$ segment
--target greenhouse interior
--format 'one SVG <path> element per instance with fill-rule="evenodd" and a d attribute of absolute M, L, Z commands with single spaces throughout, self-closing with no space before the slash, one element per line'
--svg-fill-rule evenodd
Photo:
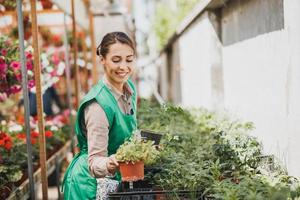
<path fill-rule="evenodd" d="M 0 0 L 0 199 L 15 200 L 106 200 L 110 199 L 135 200 L 300 200 L 300 95 L 300 0 Z"/>

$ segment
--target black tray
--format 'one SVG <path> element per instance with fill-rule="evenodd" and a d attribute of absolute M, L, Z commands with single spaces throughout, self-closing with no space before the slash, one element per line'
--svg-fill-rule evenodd
<path fill-rule="evenodd" d="M 205 200 L 208 198 L 201 197 L 201 193 L 196 191 L 195 192 L 191 191 L 173 191 L 161 190 L 150 188 L 141 188 L 137 189 L 128 190 L 125 192 L 117 192 L 109 194 L 108 199 L 115 200 L 172 200 L 174 199 L 179 200 L 177 199 L 184 200 Z"/>
<path fill-rule="evenodd" d="M 147 130 L 141 130 L 141 136 L 143 139 L 155 141 L 154 142 L 155 145 L 159 145 L 160 139 L 161 141 L 162 134 Z"/>

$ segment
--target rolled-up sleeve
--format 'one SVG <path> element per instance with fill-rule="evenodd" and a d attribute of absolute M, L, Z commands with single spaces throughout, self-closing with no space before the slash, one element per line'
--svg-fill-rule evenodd
<path fill-rule="evenodd" d="M 90 172 L 92 176 L 96 178 L 100 178 L 104 177 L 109 174 L 106 164 L 108 159 L 107 154 L 108 141 L 109 125 L 105 112 L 97 102 L 93 102 L 85 108 L 84 113 L 84 119 L 87 133 L 88 149 L 88 163 Z"/>

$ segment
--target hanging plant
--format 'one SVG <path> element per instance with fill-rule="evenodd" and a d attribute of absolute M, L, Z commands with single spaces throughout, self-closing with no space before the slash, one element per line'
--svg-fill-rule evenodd
<path fill-rule="evenodd" d="M 52 42 L 52 37 L 53 37 L 51 32 L 49 28 L 45 27 L 40 27 L 39 30 L 39 34 L 40 32 L 43 42 L 43 46 L 45 47 L 49 46 Z"/>
<path fill-rule="evenodd" d="M 76 35 L 77 41 L 77 49 L 79 52 L 83 51 L 83 46 L 84 40 L 82 35 L 84 34 L 81 32 L 77 32 L 77 37 Z M 72 31 L 68 31 L 67 33 L 68 43 L 73 48 L 74 41 L 73 36 L 73 35 Z"/>
<path fill-rule="evenodd" d="M 32 36 L 31 23 L 29 17 L 29 15 L 25 13 L 24 14 L 23 22 L 24 32 L 24 39 L 26 40 L 30 40 L 28 39 Z M 18 32 L 18 27 L 13 27 L 15 28 L 12 28 L 9 34 L 9 37 L 15 39 L 13 40 L 18 40 L 19 37 Z"/>
<path fill-rule="evenodd" d="M 55 47 L 61 47 L 63 44 L 62 36 L 57 34 L 53 34 L 52 37 L 52 41 Z"/>
<path fill-rule="evenodd" d="M 18 43 L 9 39 L 9 38 L 5 36 L 1 36 L 0 39 L 0 91 L 1 97 L 8 97 L 12 94 L 15 94 L 21 91 L 22 87 L 22 78 L 20 57 Z M 31 51 L 25 51 L 26 59 L 26 64 L 28 75 L 28 87 L 31 88 L 34 86 L 33 73 L 33 59 Z M 4 100 L 4 98 L 0 98 L 0 100 Z"/>
<path fill-rule="evenodd" d="M 17 5 L 16 0 L 0 0 L 0 5 L 4 6 L 6 11 L 12 11 L 16 9 Z"/>

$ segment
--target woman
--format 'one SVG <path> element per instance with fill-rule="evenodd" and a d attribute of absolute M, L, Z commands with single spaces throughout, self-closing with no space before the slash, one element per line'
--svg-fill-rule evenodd
<path fill-rule="evenodd" d="M 97 55 L 100 56 L 101 63 L 104 67 L 105 73 L 104 77 L 95 85 L 83 99 L 78 110 L 76 124 L 76 133 L 80 152 L 75 156 L 66 172 L 63 185 L 64 191 L 64 199 L 74 200 L 79 199 L 87 200 L 96 198 L 97 183 L 96 178 L 101 178 L 109 176 L 116 180 L 120 181 L 120 175 L 118 171 L 118 163 L 114 156 L 120 145 L 124 143 L 125 139 L 129 138 L 136 127 L 136 91 L 134 85 L 129 79 L 134 70 L 135 52 L 135 47 L 133 42 L 125 33 L 119 32 L 113 32 L 105 35 L 97 50 Z"/>

